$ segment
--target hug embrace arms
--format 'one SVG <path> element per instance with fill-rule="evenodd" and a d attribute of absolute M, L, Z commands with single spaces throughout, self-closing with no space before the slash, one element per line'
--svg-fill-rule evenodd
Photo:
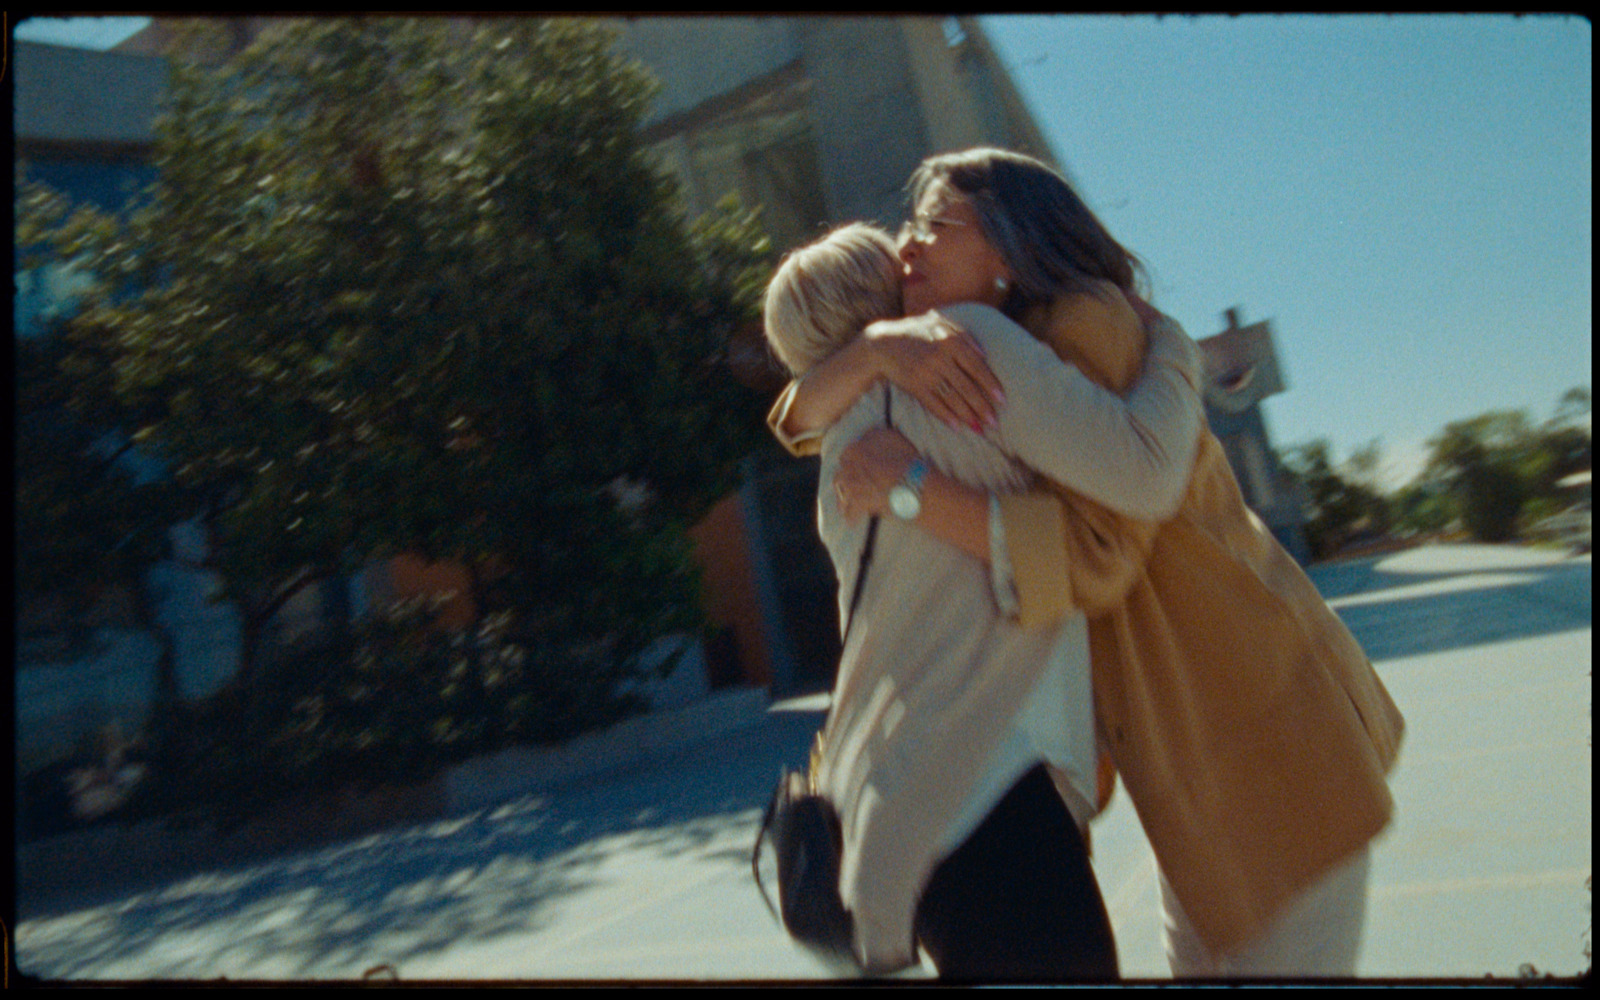
<path fill-rule="evenodd" d="M 874 305 L 775 406 L 770 423 L 792 451 L 823 449 L 819 525 L 845 585 L 863 513 L 877 516 L 889 548 L 866 587 L 869 626 L 849 636 L 817 772 L 845 827 L 842 888 L 857 920 L 857 948 L 870 967 L 906 960 L 908 905 L 921 943 L 944 975 L 1029 974 L 1046 978 L 1115 975 L 1114 945 L 1086 958 L 1061 947 L 1070 906 L 1033 910 L 1043 872 L 1087 863 L 1082 844 L 1063 839 L 997 877 L 964 866 L 975 851 L 1002 861 L 1016 795 L 1028 800 L 1027 824 L 1067 804 L 1069 826 L 1085 827 L 1095 799 L 1083 741 L 1113 758 L 1158 857 L 1174 974 L 1351 975 L 1364 902 L 1366 848 L 1393 812 L 1387 786 L 1404 723 L 1364 655 L 1298 567 L 1245 506 L 1218 442 L 1203 426 L 1194 344 L 1132 292 L 1131 260 L 1051 169 L 1015 154 L 980 150 L 929 160 L 914 179 L 917 214 L 896 247 L 905 302 Z M 983 434 L 948 426 L 959 413 L 940 393 L 980 387 L 969 411 L 983 417 L 988 361 L 1004 371 L 1005 406 Z M 890 517 L 884 493 L 914 465 L 932 471 L 906 479 L 924 492 L 905 519 Z M 895 627 L 898 606 L 873 590 L 900 598 L 937 582 L 915 628 Z M 968 919 L 955 929 L 928 916 L 951 883 Z M 935 375 L 914 380 L 878 362 L 896 353 L 920 357 Z M 892 339 L 863 348 L 862 325 L 903 312 Z M 1032 649 L 995 640 L 1025 623 L 1052 639 Z M 1089 896 L 1104 921 L 1092 874 L 1085 883 L 1056 882 L 1055 897 Z M 1033 761 L 1053 779 L 1058 796 L 1023 779 L 1006 788 Z M 896 431 L 874 426 L 875 403 L 895 395 Z M 940 791 L 918 783 L 942 778 L 955 788 L 929 813 Z M 951 343 L 951 314 L 978 331 Z M 1068 391 L 1042 392 L 1029 378 L 1072 384 Z M 1010 945 L 1031 937 L 1040 947 L 1026 959 Z M 1028 360 L 1012 371 L 1008 334 Z M 827 273 L 835 291 L 852 287 L 837 268 Z M 859 285 L 839 302 L 875 299 Z M 922 404 L 902 406 L 901 380 Z M 1007 930 L 985 938 L 985 922 Z"/>

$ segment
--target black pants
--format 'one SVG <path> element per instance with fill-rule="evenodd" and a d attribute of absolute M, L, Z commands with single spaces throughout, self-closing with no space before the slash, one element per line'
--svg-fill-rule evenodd
<path fill-rule="evenodd" d="M 1042 763 L 1031 770 L 1005 795 L 977 830 L 935 869 L 919 903 L 915 921 L 916 934 L 944 980 L 972 982 L 1113 980 L 1119 969 L 1109 920 L 1082 836 Z"/>

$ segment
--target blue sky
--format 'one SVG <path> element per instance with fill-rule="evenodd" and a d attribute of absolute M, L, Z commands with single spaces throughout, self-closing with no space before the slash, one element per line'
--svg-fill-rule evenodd
<path fill-rule="evenodd" d="M 986 16 L 983 25 L 1071 178 L 1108 227 L 1150 267 L 1155 302 L 1200 338 L 1222 329 L 1221 310 L 1239 305 L 1246 321 L 1271 319 L 1290 390 L 1266 403 L 1269 428 L 1279 446 L 1327 437 L 1339 457 L 1378 439 L 1398 479 L 1412 472 L 1427 439 L 1449 422 L 1493 409 L 1523 410 L 1546 420 L 1567 388 L 1592 384 L 1592 32 L 1588 20 L 1572 17 L 1410 16 L 1096 17 L 1070 16 Z"/>
<path fill-rule="evenodd" d="M 1374 439 L 1383 446 L 1393 484 L 1415 472 L 1427 440 L 1447 423 L 1493 409 L 1526 410 L 1536 421 L 1550 416 L 1563 391 L 1592 379 L 1592 29 L 1582 17 L 1473 15 L 1170 17 L 985 16 L 983 25 L 1067 172 L 1110 229 L 1149 265 L 1154 301 L 1200 338 L 1220 330 L 1222 310 L 1238 305 L 1246 321 L 1271 320 L 1290 389 L 1266 404 L 1269 428 L 1280 447 L 1326 437 L 1339 460 Z M 16 37 L 102 46 L 116 43 L 144 19 L 103 18 L 105 34 L 43 34 L 48 18 L 19 24 Z"/>

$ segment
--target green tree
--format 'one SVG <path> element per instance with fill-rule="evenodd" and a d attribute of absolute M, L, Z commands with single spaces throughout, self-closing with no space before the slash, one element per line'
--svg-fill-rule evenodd
<path fill-rule="evenodd" d="M 1565 427 L 1575 424 L 1581 419 L 1591 414 L 1591 391 L 1586 387 L 1573 387 L 1565 392 L 1558 403 L 1550 424 L 1557 427 Z"/>
<path fill-rule="evenodd" d="M 1393 525 L 1396 533 L 1402 536 L 1425 536 L 1444 532 L 1460 520 L 1459 506 L 1452 495 L 1436 484 L 1427 482 L 1412 482 L 1401 489 L 1392 497 Z"/>
<path fill-rule="evenodd" d="M 1423 475 L 1438 480 L 1456 497 L 1464 527 L 1475 539 L 1491 542 L 1507 541 L 1514 537 L 1517 518 L 1527 495 L 1518 465 L 1529 430 L 1526 414 L 1520 412 L 1497 411 L 1449 424 L 1429 442 L 1432 452 Z"/>
<path fill-rule="evenodd" d="M 1387 502 L 1372 481 L 1381 460 L 1381 449 L 1375 441 L 1353 453 L 1343 466 L 1336 467 L 1329 442 L 1325 439 L 1317 440 L 1287 449 L 1284 455 L 1284 467 L 1305 485 L 1311 502 L 1305 526 L 1307 541 L 1315 558 L 1326 558 L 1338 552 L 1357 531 L 1387 531 L 1391 520 Z"/>
<path fill-rule="evenodd" d="M 139 418 L 99 384 L 90 386 L 82 377 L 82 365 L 67 364 L 74 351 L 61 333 L 66 303 L 57 303 L 14 339 L 14 617 L 23 635 L 66 642 L 66 649 L 78 654 L 87 649 L 93 623 L 105 608 L 121 604 L 161 644 L 157 670 L 158 714 L 177 697 L 173 641 L 159 619 L 147 583 L 147 572 L 169 553 L 168 529 L 194 512 L 193 503 L 133 459 L 133 444 L 126 431 Z M 17 190 L 15 243 L 19 268 L 28 273 L 49 263 L 46 234 L 53 233 L 70 250 L 91 237 L 99 222 L 92 212 L 74 213 L 66 200 L 20 184 Z M 159 743 L 159 733 L 141 733 L 147 743 Z"/>
<path fill-rule="evenodd" d="M 1559 483 L 1573 473 L 1588 470 L 1592 467 L 1592 438 L 1587 418 L 1590 411 L 1589 390 L 1579 387 L 1567 391 L 1558 402 L 1551 418 L 1536 429 L 1529 442 L 1520 466 L 1528 482 L 1529 498 L 1522 510 L 1519 527 L 1527 527 L 1567 507 L 1574 499 Z"/>
<path fill-rule="evenodd" d="M 1588 409 L 1588 389 L 1576 388 L 1564 394 L 1551 420 L 1536 426 L 1524 411 L 1493 411 L 1449 424 L 1429 443 L 1432 450 L 1422 478 L 1436 493 L 1450 496 L 1465 528 L 1479 541 L 1502 542 L 1515 538 L 1523 522 L 1546 513 L 1560 502 L 1555 484 L 1569 473 L 1589 468 L 1592 460 L 1591 432 L 1579 422 Z"/>
<path fill-rule="evenodd" d="M 1589 470 L 1592 465 L 1592 436 L 1587 419 L 1590 413 L 1590 394 L 1588 388 L 1576 387 L 1564 393 L 1551 418 L 1539 427 L 1532 441 L 1532 454 L 1527 462 L 1535 493 L 1548 494 L 1555 490 L 1559 480 L 1575 472 Z"/>
<path fill-rule="evenodd" d="M 303 586 L 402 551 L 469 566 L 478 609 L 512 614 L 515 634 L 547 674 L 603 702 L 656 636 L 699 626 L 698 590 L 684 529 L 735 482 L 737 460 L 761 439 L 761 401 L 727 376 L 727 338 L 755 318 L 767 249 L 754 218 L 732 206 L 694 224 L 683 217 L 671 182 L 651 168 L 638 134 L 654 85 L 642 68 L 619 57 L 608 33 L 590 21 L 505 19 L 465 33 L 445 20 L 285 20 L 232 60 L 175 59 L 169 107 L 156 125 L 157 182 L 146 205 L 123 221 L 90 215 L 56 236 L 99 282 L 71 326 L 68 371 L 136 418 L 131 438 L 170 466 L 176 487 L 210 513 L 216 564 L 244 612 L 248 651 L 238 684 L 248 695 L 264 686 L 256 650 L 269 617 Z"/>
<path fill-rule="evenodd" d="M 105 414 L 75 414 L 68 405 L 71 391 L 59 369 L 61 342 L 47 338 L 18 339 L 15 348 L 17 397 L 14 430 L 14 594 L 19 622 L 39 621 L 73 635 L 83 635 L 91 611 L 113 589 L 129 595 L 146 626 L 153 624 L 143 582 L 144 573 L 167 553 L 166 529 L 180 519 L 182 509 L 164 483 L 145 480 L 121 463 L 129 444 L 115 434 L 116 424 L 94 419 Z"/>

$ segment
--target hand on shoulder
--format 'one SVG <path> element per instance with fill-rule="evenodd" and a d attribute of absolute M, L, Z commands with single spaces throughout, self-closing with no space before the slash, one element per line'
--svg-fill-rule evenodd
<path fill-rule="evenodd" d="M 876 322 L 863 331 L 879 374 L 912 396 L 935 417 L 951 425 L 979 430 L 994 423 L 1004 392 L 989 366 L 979 340 L 957 319 L 937 310 L 918 315 Z"/>

